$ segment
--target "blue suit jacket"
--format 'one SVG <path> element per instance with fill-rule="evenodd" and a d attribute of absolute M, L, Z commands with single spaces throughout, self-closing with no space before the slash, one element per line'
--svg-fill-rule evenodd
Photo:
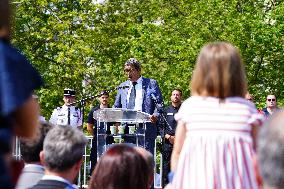
<path fill-rule="evenodd" d="M 142 97 L 143 95 L 142 111 L 151 115 L 154 114 L 158 114 L 156 110 L 156 106 L 154 101 L 151 97 L 151 93 L 153 93 L 157 99 L 157 103 L 159 104 L 163 104 L 163 101 L 161 92 L 157 83 L 156 80 L 142 77 Z M 124 89 L 120 89 L 117 94 L 114 105 L 115 108 L 127 108 L 127 98 L 128 90 L 131 88 L 126 88 Z M 147 122 L 146 129 L 146 138 L 150 138 L 154 139 L 157 135 L 157 131 L 156 124 L 148 123 Z M 131 81 L 127 81 L 123 82 L 120 86 L 120 87 L 125 86 L 129 86 L 131 85 Z"/>

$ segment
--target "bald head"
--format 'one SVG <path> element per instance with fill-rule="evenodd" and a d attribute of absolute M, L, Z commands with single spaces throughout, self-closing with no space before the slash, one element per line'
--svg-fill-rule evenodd
<path fill-rule="evenodd" d="M 261 129 L 258 140 L 258 146 L 257 153 L 259 162 L 260 172 L 263 179 L 264 187 L 266 189 L 278 189 L 283 188 L 284 184 L 284 128 L 284 111 L 282 110 L 272 115 L 268 121 Z"/>

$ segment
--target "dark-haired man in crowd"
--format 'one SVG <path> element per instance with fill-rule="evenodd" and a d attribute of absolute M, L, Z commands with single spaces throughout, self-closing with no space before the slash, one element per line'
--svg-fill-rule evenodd
<path fill-rule="evenodd" d="M 44 141 L 43 151 L 40 153 L 40 157 L 41 161 L 44 165 L 45 169 L 45 174 L 39 182 L 30 189 L 74 189 L 77 187 L 73 186 L 74 181 L 78 174 L 82 164 L 85 146 L 87 144 L 87 140 L 83 133 L 79 130 L 75 128 L 71 127 L 61 126 L 56 126 L 49 131 Z"/>
<path fill-rule="evenodd" d="M 110 108 L 109 103 L 109 95 L 108 91 L 104 90 L 100 92 L 99 102 L 101 103 L 99 105 L 91 109 L 91 110 L 88 116 L 87 125 L 87 129 L 90 134 L 93 135 L 93 139 L 91 152 L 90 156 L 91 164 L 91 169 L 90 174 L 92 174 L 92 172 L 96 164 L 97 160 L 97 120 L 94 119 L 94 112 L 100 109 L 106 108 Z M 107 144 L 111 144 L 114 142 L 112 136 L 107 136 L 106 141 Z M 109 128 L 110 130 L 109 126 L 115 123 L 107 123 L 107 130 L 106 128 L 107 134 L 110 134 Z M 104 127 L 104 123 L 100 123 L 100 127 Z"/>
<path fill-rule="evenodd" d="M 16 186 L 16 189 L 23 189 L 31 187 L 37 183 L 44 175 L 44 168 L 40 161 L 40 153 L 43 149 L 43 145 L 44 139 L 46 135 L 51 128 L 51 127 L 52 126 L 45 122 L 41 124 L 40 123 L 37 133 L 36 137 L 33 139 L 29 139 L 21 138 L 20 141 L 20 146 L 22 158 L 25 162 L 25 166 L 22 171 Z"/>
<path fill-rule="evenodd" d="M 174 116 L 178 111 L 181 105 L 182 101 L 182 91 L 179 89 L 173 89 L 171 93 L 171 98 L 170 96 L 171 104 L 167 107 L 165 109 L 164 113 L 167 123 L 163 120 L 161 120 L 161 125 L 159 126 L 160 132 L 161 134 L 165 133 L 164 134 L 163 155 L 163 177 L 162 182 L 163 180 L 163 186 L 164 186 L 169 183 L 168 179 L 168 175 L 170 171 L 170 164 L 171 156 L 175 139 L 175 132 L 177 123 L 174 117 Z"/>

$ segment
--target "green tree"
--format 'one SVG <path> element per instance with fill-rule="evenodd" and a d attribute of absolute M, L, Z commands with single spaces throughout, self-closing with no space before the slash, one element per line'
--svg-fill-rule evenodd
<path fill-rule="evenodd" d="M 262 107 L 266 93 L 271 90 L 277 94 L 281 100 L 283 96 L 283 64 L 282 60 L 283 52 L 283 18 L 282 14 L 284 6 L 282 2 L 263 0 L 256 1 L 232 0 L 185 1 L 181 0 L 174 1 L 160 0 L 110 0 L 99 3 L 89 0 L 68 1 L 64 0 L 39 0 L 35 1 L 23 0 L 18 3 L 14 0 L 15 12 L 15 31 L 13 43 L 27 55 L 33 64 L 37 67 L 44 77 L 46 84 L 45 88 L 38 91 L 44 115 L 48 117 L 54 107 L 59 106 L 62 96 L 62 88 L 67 87 L 72 87 L 79 91 L 79 97 L 94 94 L 103 89 L 111 89 L 126 79 L 122 72 L 124 62 L 131 57 L 137 58 L 142 64 L 142 72 L 143 76 L 154 78 L 158 81 L 166 102 L 168 101 L 171 88 L 180 87 L 184 92 L 186 98 L 190 95 L 189 83 L 196 59 L 201 47 L 206 43 L 214 41 L 229 41 L 240 49 L 246 66 L 249 89 L 255 96 L 258 105 Z M 82 85 L 83 79 L 91 83 L 86 86 Z"/>

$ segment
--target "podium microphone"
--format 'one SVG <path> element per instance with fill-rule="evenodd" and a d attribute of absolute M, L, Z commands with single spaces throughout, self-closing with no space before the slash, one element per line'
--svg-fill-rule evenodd
<path fill-rule="evenodd" d="M 158 103 L 158 100 L 156 96 L 152 93 L 150 95 L 154 102 L 156 106 L 159 113 L 163 113 L 164 110 L 162 109 L 164 109 L 163 104 Z"/>
<path fill-rule="evenodd" d="M 157 101 L 157 97 L 152 93 L 154 92 L 151 92 L 150 95 L 153 100 L 154 100 L 157 110 L 158 111 L 165 122 L 165 123 L 168 127 L 169 129 L 173 130 L 173 129 L 166 119 L 164 115 L 164 108 L 163 104 L 159 104 Z"/>

